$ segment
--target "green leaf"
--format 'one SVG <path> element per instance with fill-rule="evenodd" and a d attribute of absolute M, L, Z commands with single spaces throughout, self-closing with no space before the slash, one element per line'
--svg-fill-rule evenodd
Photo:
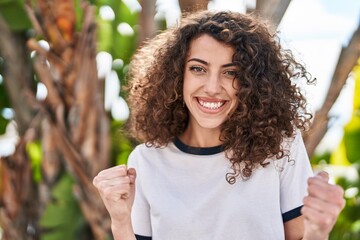
<path fill-rule="evenodd" d="M 134 147 L 130 140 L 127 137 L 123 130 L 122 130 L 124 126 L 124 122 L 113 120 L 115 121 L 112 121 L 111 131 L 112 145 L 112 155 L 114 156 L 115 160 L 115 165 L 126 164 L 127 162 L 128 157 L 133 149 Z"/>
<path fill-rule="evenodd" d="M 360 163 L 360 153 L 359 149 L 360 143 L 360 66 L 354 68 L 355 76 L 355 81 L 354 100 L 353 107 L 354 105 L 352 117 L 349 122 L 344 129 L 344 141 L 346 150 L 346 154 L 348 159 L 352 164 L 356 162 Z"/>
<path fill-rule="evenodd" d="M 126 22 L 130 25 L 133 26 L 137 24 L 138 24 L 138 13 L 136 12 L 131 12 L 131 11 L 127 5 L 123 2 L 121 1 L 119 5 L 117 7 L 119 8 L 114 8 L 114 11 L 116 16 L 115 20 L 117 24 L 121 23 L 122 22 Z"/>
<path fill-rule="evenodd" d="M 5 86 L 4 81 L 5 81 L 2 76 L 1 74 L 0 77 L 0 109 L 6 108 L 10 108 L 11 107 L 10 102 Z"/>
<path fill-rule="evenodd" d="M 32 25 L 29 19 L 26 11 L 24 7 L 24 1 L 22 0 L 0 0 L 0 16 L 2 16 L 7 23 L 10 29 L 14 31 L 23 31 L 28 29 L 32 27 Z"/>
<path fill-rule="evenodd" d="M 73 194 L 72 190 L 74 182 L 72 178 L 68 175 L 64 174 L 61 178 L 57 184 L 53 189 L 52 194 L 53 199 L 51 203 L 47 205 L 44 213 L 40 220 L 40 225 L 45 233 L 41 235 L 41 240 L 48 240 L 71 239 L 78 239 L 76 235 L 83 226 L 84 228 L 84 218 L 82 214 L 79 206 Z"/>
<path fill-rule="evenodd" d="M 82 10 L 81 4 L 81 0 L 74 0 L 75 11 L 76 17 L 76 31 L 80 31 L 82 26 L 83 11 Z"/>
<path fill-rule="evenodd" d="M 32 167 L 34 180 L 37 182 L 40 182 L 42 178 L 41 169 L 42 151 L 41 147 L 41 143 L 38 141 L 34 142 L 29 142 L 26 146 L 26 150 L 31 160 L 31 165 Z"/>
<path fill-rule="evenodd" d="M 330 162 L 331 152 L 325 151 L 327 152 L 324 152 L 320 154 L 314 154 L 311 159 L 311 164 L 316 165 L 320 164 L 326 162 L 324 163 L 328 163 Z"/>
<path fill-rule="evenodd" d="M 354 99 L 354 105 L 353 103 L 354 111 L 358 110 L 359 112 L 360 108 L 360 58 L 358 61 L 358 65 L 355 67 L 354 68 L 353 73 L 356 73 L 354 74 L 355 80 Z"/>
<path fill-rule="evenodd" d="M 7 125 L 9 121 L 6 119 L 1 116 L 3 115 L 0 115 L 0 135 L 3 135 L 5 133 Z"/>
<path fill-rule="evenodd" d="M 117 30 L 114 34 L 113 52 L 113 55 L 112 53 L 114 59 L 118 58 L 123 59 L 125 64 L 128 64 L 136 48 L 136 39 L 134 35 L 132 36 L 127 36 L 121 35 Z"/>
<path fill-rule="evenodd" d="M 120 1 L 116 1 L 115 3 L 111 5 L 112 8 L 115 14 L 115 18 L 113 22 L 113 45 L 112 54 L 114 59 L 118 58 L 123 59 L 125 64 L 128 64 L 131 57 L 135 51 L 137 44 L 137 31 L 134 26 L 138 24 L 138 19 L 139 15 L 138 12 L 132 12 L 129 8 L 124 2 Z M 130 35 L 122 35 L 117 31 L 118 27 L 120 23 L 125 23 L 129 24 L 132 29 L 134 30 L 134 34 L 129 36 Z"/>
<path fill-rule="evenodd" d="M 338 147 L 332 153 L 330 159 L 330 164 L 335 165 L 345 166 L 349 165 L 348 157 L 347 152 L 347 151 L 344 139 L 340 142 L 340 143 Z"/>
<path fill-rule="evenodd" d="M 4 134 L 6 130 L 6 127 L 9 121 L 9 120 L 4 118 L 1 113 L 4 108 L 9 108 L 10 106 L 10 102 L 8 98 L 8 96 L 6 92 L 5 86 L 4 86 L 2 77 L 0 74 L 0 135 Z"/>
<path fill-rule="evenodd" d="M 344 135 L 344 142 L 346 150 L 346 154 L 347 158 L 351 163 L 356 163 L 354 162 L 360 163 L 360 153 L 359 149 L 360 143 L 360 127 L 356 130 L 345 130 Z"/>
<path fill-rule="evenodd" d="M 100 18 L 99 17 L 97 21 L 98 25 L 98 51 L 103 51 L 110 52 L 111 49 L 113 44 L 112 40 L 113 30 L 111 22 L 109 21 L 104 20 Z"/>

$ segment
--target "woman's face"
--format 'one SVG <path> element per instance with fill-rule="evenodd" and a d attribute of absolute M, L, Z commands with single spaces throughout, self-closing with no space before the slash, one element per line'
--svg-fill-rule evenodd
<path fill-rule="evenodd" d="M 238 82 L 235 78 L 235 74 L 237 70 L 236 66 L 232 61 L 232 57 L 234 53 L 233 48 L 218 41 L 208 35 L 205 34 L 191 41 L 189 51 L 187 55 L 185 66 L 183 90 L 184 101 L 190 112 L 189 125 L 190 129 L 194 130 L 199 129 L 220 129 L 221 125 L 236 108 L 238 104 L 237 96 Z"/>

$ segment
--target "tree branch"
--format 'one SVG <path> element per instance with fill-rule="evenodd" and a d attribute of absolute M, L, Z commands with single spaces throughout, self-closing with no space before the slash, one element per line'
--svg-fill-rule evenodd
<path fill-rule="evenodd" d="M 304 136 L 305 145 L 307 149 L 309 156 L 312 156 L 317 146 L 320 142 L 324 136 L 327 130 L 327 126 L 329 118 L 328 114 L 331 108 L 337 99 L 349 75 L 353 68 L 356 64 L 360 56 L 360 26 L 354 33 L 347 47 L 342 49 L 336 68 L 334 72 L 328 92 L 324 102 L 321 108 L 315 113 L 315 117 L 312 125 L 308 133 L 305 133 Z"/>
<path fill-rule="evenodd" d="M 21 33 L 12 33 L 5 22 L 0 15 L 0 53 L 5 60 L 4 77 L 5 86 L 15 113 L 15 118 L 20 136 L 23 135 L 28 127 L 35 113 L 31 106 L 29 99 L 29 93 L 34 95 L 31 89 L 32 71 L 28 54 L 25 43 L 26 39 Z"/>

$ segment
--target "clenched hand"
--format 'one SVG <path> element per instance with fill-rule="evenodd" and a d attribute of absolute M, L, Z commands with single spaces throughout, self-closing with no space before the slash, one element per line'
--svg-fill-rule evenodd
<path fill-rule="evenodd" d="M 304 240 L 323 240 L 328 239 L 329 234 L 334 226 L 341 211 L 345 207 L 345 202 L 343 197 L 344 193 L 343 189 L 339 186 L 328 183 L 329 177 L 326 172 L 320 172 L 315 176 L 308 179 L 308 195 L 303 199 L 304 204 L 302 208 L 302 213 L 305 218 L 304 227 Z"/>

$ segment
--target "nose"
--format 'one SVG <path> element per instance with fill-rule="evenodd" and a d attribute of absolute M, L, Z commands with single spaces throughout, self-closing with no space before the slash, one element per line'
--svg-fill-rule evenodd
<path fill-rule="evenodd" d="M 220 79 L 217 74 L 212 74 L 208 76 L 210 77 L 206 80 L 206 81 L 204 85 L 204 92 L 210 95 L 211 96 L 215 95 L 219 93 L 220 93 L 221 89 L 221 84 Z"/>

